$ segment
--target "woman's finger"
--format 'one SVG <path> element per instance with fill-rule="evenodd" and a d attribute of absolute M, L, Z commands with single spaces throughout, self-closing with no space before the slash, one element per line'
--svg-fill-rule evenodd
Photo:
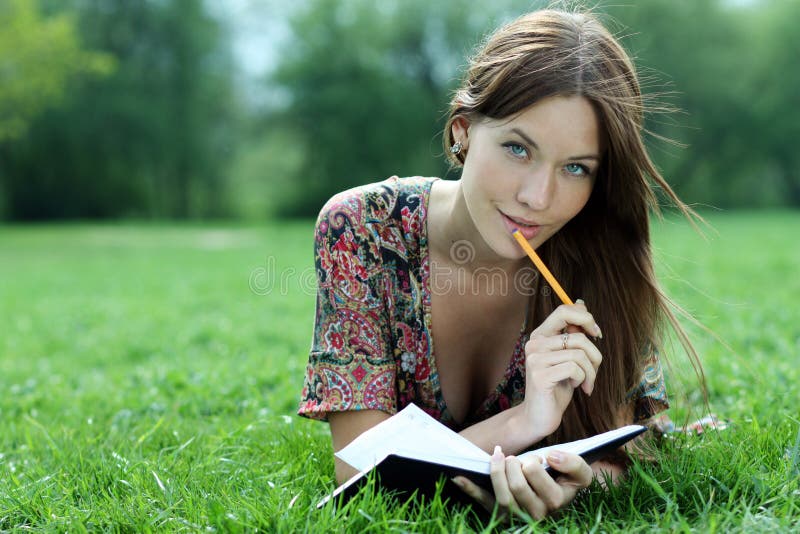
<path fill-rule="evenodd" d="M 490 464 L 490 474 L 496 502 L 501 507 L 512 509 L 518 506 L 510 490 L 506 475 L 505 458 L 499 445 L 495 447 Z"/>
<path fill-rule="evenodd" d="M 529 461 L 526 461 L 522 468 L 523 475 L 529 485 L 536 494 L 546 509 L 545 513 L 556 510 L 566 504 L 567 498 L 563 489 L 546 471 L 539 458 L 535 458 Z"/>
<path fill-rule="evenodd" d="M 547 383 L 556 384 L 567 379 L 573 389 L 578 387 L 586 379 L 586 375 L 582 367 L 573 361 L 569 360 L 549 367 L 541 371 L 541 376 Z"/>
<path fill-rule="evenodd" d="M 451 480 L 467 495 L 476 501 L 486 510 L 490 512 L 492 511 L 495 505 L 495 501 L 494 497 L 490 492 L 463 476 L 457 476 Z"/>
<path fill-rule="evenodd" d="M 537 495 L 531 487 L 526 477 L 523 473 L 523 464 L 518 458 L 511 456 L 506 459 L 506 475 L 510 489 L 514 497 L 520 508 L 536 519 L 541 519 L 545 517 L 547 513 L 547 506 Z"/>
<path fill-rule="evenodd" d="M 559 305 L 544 321 L 533 333 L 537 335 L 550 336 L 556 335 L 562 331 L 570 325 L 580 326 L 589 336 L 602 337 L 602 333 L 593 316 L 586 309 L 584 305 Z"/>
<path fill-rule="evenodd" d="M 578 333 L 565 333 L 552 336 L 532 335 L 525 345 L 525 349 L 526 353 L 538 353 L 553 352 L 572 349 L 579 349 L 584 351 L 596 370 L 602 362 L 602 355 L 597 347 L 588 338 L 584 333 L 580 332 Z"/>
<path fill-rule="evenodd" d="M 535 374 L 542 373 L 555 366 L 567 362 L 574 362 L 582 369 L 585 379 L 580 383 L 571 385 L 576 388 L 580 385 L 587 394 L 591 394 L 593 390 L 597 372 L 596 369 L 584 351 L 576 349 L 575 350 L 561 351 L 550 353 L 530 355 L 531 365 L 526 367 L 526 371 Z M 546 375 L 551 379 L 552 375 Z"/>
<path fill-rule="evenodd" d="M 583 458 L 576 454 L 559 451 L 550 451 L 547 456 L 547 461 L 550 466 L 562 475 L 558 479 L 558 484 L 564 487 L 571 487 L 577 489 L 588 487 L 591 483 L 593 478 L 593 471 Z"/>
<path fill-rule="evenodd" d="M 602 354 L 595 344 L 583 333 L 571 333 L 567 334 L 566 343 L 568 349 L 575 347 L 579 348 L 584 351 L 595 369 L 596 371 L 602 363 L 603 358 Z"/>
<path fill-rule="evenodd" d="M 603 358 L 601 353 L 595 344 L 582 332 L 566 333 L 559 335 L 556 340 L 550 342 L 556 345 L 556 351 L 559 347 L 563 350 L 575 349 L 576 348 L 584 351 L 595 369 L 599 368 Z"/>

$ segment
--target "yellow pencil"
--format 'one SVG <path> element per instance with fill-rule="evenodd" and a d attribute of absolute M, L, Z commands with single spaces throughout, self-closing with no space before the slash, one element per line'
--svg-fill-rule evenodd
<path fill-rule="evenodd" d="M 543 262 L 518 229 L 516 229 L 511 233 L 515 238 L 521 247 L 527 254 L 555 292 L 564 304 L 573 304 L 573 302 L 569 297 Z"/>

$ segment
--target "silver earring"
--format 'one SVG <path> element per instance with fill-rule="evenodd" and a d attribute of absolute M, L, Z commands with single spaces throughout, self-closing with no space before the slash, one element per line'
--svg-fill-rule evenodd
<path fill-rule="evenodd" d="M 460 142 L 456 142 L 450 149 L 450 152 L 455 155 L 458 155 L 461 151 L 463 147 L 462 143 L 459 141 Z"/>

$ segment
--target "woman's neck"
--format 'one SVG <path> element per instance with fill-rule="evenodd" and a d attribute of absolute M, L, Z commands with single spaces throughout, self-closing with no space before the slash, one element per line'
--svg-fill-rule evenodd
<path fill-rule="evenodd" d="M 478 269 L 501 269 L 508 274 L 513 274 L 527 264 L 525 260 L 504 258 L 498 255 L 484 240 L 473 221 L 466 204 L 460 180 L 456 181 L 439 180 L 434 184 L 429 201 L 428 214 L 428 233 L 430 246 L 436 251 L 436 255 L 471 271 Z"/>

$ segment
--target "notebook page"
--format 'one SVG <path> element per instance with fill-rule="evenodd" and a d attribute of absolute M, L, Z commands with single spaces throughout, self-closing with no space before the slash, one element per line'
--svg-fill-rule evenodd
<path fill-rule="evenodd" d="M 519 459 L 529 459 L 538 456 L 543 460 L 543 465 L 547 467 L 546 457 L 549 452 L 555 450 L 576 454 L 581 454 L 623 436 L 642 427 L 638 425 L 629 425 L 587 438 L 571 442 L 544 447 L 518 455 Z"/>
<path fill-rule="evenodd" d="M 336 454 L 338 458 L 359 470 L 368 469 L 391 454 L 438 463 L 446 459 L 449 466 L 454 458 L 477 460 L 488 463 L 489 455 L 471 442 L 444 426 L 415 405 L 411 404 L 398 413 L 365 432 Z"/>

